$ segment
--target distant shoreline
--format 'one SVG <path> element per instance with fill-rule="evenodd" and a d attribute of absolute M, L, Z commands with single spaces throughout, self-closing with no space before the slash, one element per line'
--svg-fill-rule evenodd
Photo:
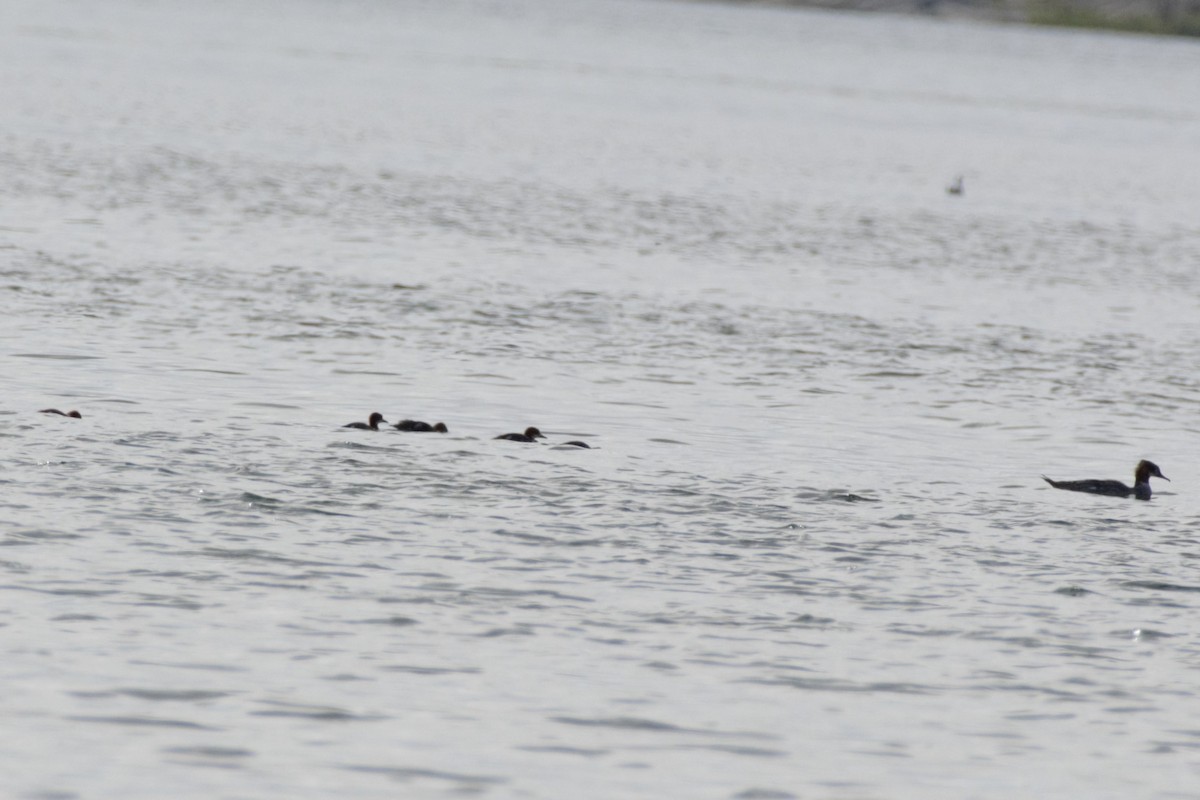
<path fill-rule="evenodd" d="M 1200 37 L 1200 0 L 717 0 L 738 5 L 756 5 L 912 14 L 943 18 L 974 19 L 1051 26 L 1109 30 L 1150 34 Z"/>

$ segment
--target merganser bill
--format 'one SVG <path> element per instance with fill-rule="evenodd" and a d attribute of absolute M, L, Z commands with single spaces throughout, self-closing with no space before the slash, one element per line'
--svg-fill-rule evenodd
<path fill-rule="evenodd" d="M 1135 469 L 1135 481 L 1132 488 L 1119 481 L 1111 480 L 1090 479 L 1073 481 L 1055 481 L 1043 475 L 1042 478 L 1054 488 L 1065 490 L 1091 493 L 1117 497 L 1134 497 L 1140 500 L 1150 500 L 1152 494 L 1149 482 L 1150 477 L 1157 477 L 1169 481 L 1156 464 L 1147 460 L 1140 460 Z"/>
<path fill-rule="evenodd" d="M 379 423 L 385 423 L 387 422 L 381 413 L 374 412 L 370 415 L 368 423 L 358 422 L 354 422 L 346 424 L 342 427 L 365 430 L 379 431 Z"/>
<path fill-rule="evenodd" d="M 539 438 L 546 438 L 537 428 L 530 426 L 522 433 L 512 433 L 504 434 L 494 438 L 521 442 L 534 442 Z"/>
<path fill-rule="evenodd" d="M 409 432 L 431 432 L 448 433 L 448 427 L 442 422 L 438 422 L 432 425 L 426 422 L 406 419 L 399 422 L 394 425 L 397 430 Z"/>

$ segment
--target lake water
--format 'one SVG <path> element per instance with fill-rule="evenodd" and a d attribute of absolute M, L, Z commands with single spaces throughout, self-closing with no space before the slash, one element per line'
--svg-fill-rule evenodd
<path fill-rule="evenodd" d="M 9 0 L 0 11 L 0 349 L 5 369 L 0 416 L 0 634 L 4 641 L 0 785 L 13 798 L 727 798 L 734 800 L 921 798 L 1200 798 L 1200 45 L 1196 41 L 648 0 L 177 3 Z M 1151 457 L 1167 475 L 1149 504 L 1052 490 L 1038 477 L 1131 479 L 1136 460 Z M 448 435 L 345 430 L 371 412 L 448 423 Z M 537 446 L 492 439 L 531 424 L 549 435 Z M 48 406 L 82 411 L 82 421 L 36 413 Z"/>

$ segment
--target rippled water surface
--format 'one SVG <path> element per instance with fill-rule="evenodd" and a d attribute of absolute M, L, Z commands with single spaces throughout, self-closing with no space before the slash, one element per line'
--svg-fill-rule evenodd
<path fill-rule="evenodd" d="M 1200 225 L 1200 49 L 1195 42 L 642 0 L 595 2 L 98 3 L 13 0 L 0 13 L 0 349 L 5 367 L 0 412 L 0 602 L 4 795 L 22 798 L 510 797 L 539 798 L 1200 798 L 1200 499 Z M 1038 478 L 1125 478 L 1144 456 L 1169 475 L 1149 504 L 1056 491 Z M 342 429 L 374 411 L 448 424 L 447 435 Z M 549 434 L 536 446 L 492 439 L 530 424 Z M 36 413 L 43 407 L 81 410 L 82 421 Z"/>

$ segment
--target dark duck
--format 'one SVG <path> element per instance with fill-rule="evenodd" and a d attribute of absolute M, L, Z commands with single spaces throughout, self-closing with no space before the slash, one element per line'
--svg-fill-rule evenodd
<path fill-rule="evenodd" d="M 528 443 L 533 442 L 540 438 L 547 438 L 537 428 L 532 426 L 525 429 L 524 433 L 512 433 L 504 434 L 494 438 Z"/>
<path fill-rule="evenodd" d="M 1043 479 L 1053 487 L 1059 489 L 1126 498 L 1131 496 L 1140 500 L 1150 500 L 1152 495 L 1149 480 L 1152 476 L 1170 481 L 1155 463 L 1142 459 L 1136 466 L 1134 485 L 1130 487 L 1117 480 L 1090 479 L 1071 481 L 1055 481 L 1043 475 Z"/>
<path fill-rule="evenodd" d="M 64 412 L 58 409 L 53 408 L 41 409 L 39 413 L 56 415 L 78 419 L 82 419 L 80 412 L 76 410 L 72 410 L 68 412 Z"/>
<path fill-rule="evenodd" d="M 409 432 L 429 432 L 448 433 L 448 427 L 442 422 L 438 422 L 432 425 L 426 422 L 406 419 L 399 422 L 394 425 L 397 430 Z"/>
<path fill-rule="evenodd" d="M 382 414 L 377 411 L 371 414 L 367 423 L 359 422 L 354 422 L 346 424 L 342 427 L 364 430 L 378 431 L 380 423 L 387 423 Z"/>

